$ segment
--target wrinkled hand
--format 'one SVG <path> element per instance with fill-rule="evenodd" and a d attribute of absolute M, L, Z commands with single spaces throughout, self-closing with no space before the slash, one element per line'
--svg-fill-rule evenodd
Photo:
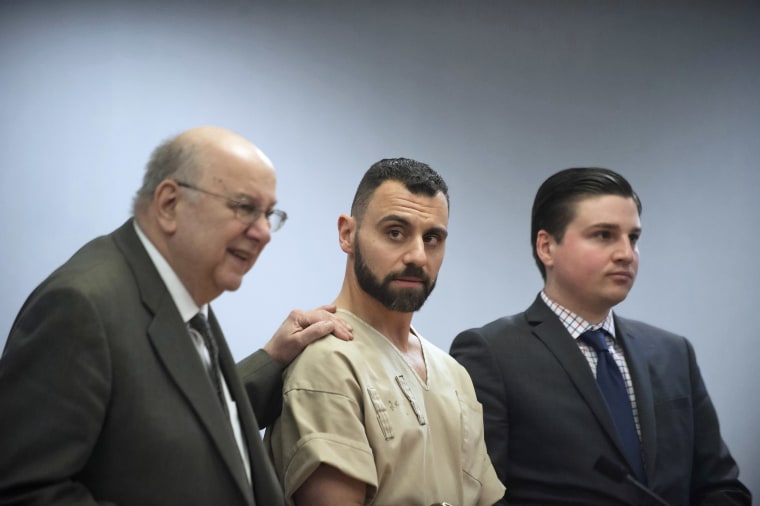
<path fill-rule="evenodd" d="M 325 305 L 309 311 L 295 310 L 291 312 L 275 334 L 263 348 L 274 360 L 284 367 L 288 365 L 305 347 L 320 338 L 332 333 L 337 338 L 348 341 L 353 339 L 351 326 L 334 314 L 337 308 L 333 305 Z"/>

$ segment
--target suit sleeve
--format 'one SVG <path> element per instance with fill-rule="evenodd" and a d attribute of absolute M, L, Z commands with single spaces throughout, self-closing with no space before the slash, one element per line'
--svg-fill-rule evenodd
<path fill-rule="evenodd" d="M 709 396 L 699 370 L 692 345 L 686 340 L 687 346 L 692 388 L 693 403 L 694 443 L 694 459 L 692 469 L 692 504 L 707 505 L 751 505 L 751 493 L 738 479 L 739 472 L 738 467 L 721 437 L 717 413 Z"/>
<path fill-rule="evenodd" d="M 491 346 L 479 330 L 470 330 L 460 333 L 454 340 L 451 346 L 450 353 L 468 371 L 473 383 L 478 401 L 483 405 L 483 417 L 486 447 L 498 477 L 501 482 L 509 488 L 506 478 L 506 473 L 509 451 L 508 444 L 509 438 L 508 409 L 502 376 Z M 504 499 L 499 504 L 507 504 Z"/>
<path fill-rule="evenodd" d="M 19 314 L 9 336 L 0 364 L 0 490 L 0 504 L 28 505 L 32 504 L 80 505 L 113 504 L 95 501 L 90 492 L 76 477 L 85 465 L 97 440 L 106 411 L 110 394 L 110 361 L 104 331 L 96 310 L 88 300 L 76 291 L 60 289 L 32 296 Z"/>
<path fill-rule="evenodd" d="M 282 369 L 265 350 L 260 349 L 244 359 L 237 364 L 238 371 L 242 379 L 255 415 L 261 429 L 271 425 L 281 412 L 282 406 Z"/>

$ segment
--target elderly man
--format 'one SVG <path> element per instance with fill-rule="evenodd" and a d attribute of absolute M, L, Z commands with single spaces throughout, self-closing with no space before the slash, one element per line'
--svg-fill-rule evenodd
<path fill-rule="evenodd" d="M 209 303 L 226 290 L 235 290 L 287 215 L 276 209 L 275 172 L 267 157 L 249 141 L 223 128 L 201 127 L 181 134 L 155 149 L 134 202 L 134 217 L 111 234 L 92 240 L 45 280 L 28 298 L 12 327 L 0 365 L 0 504 L 239 505 L 281 505 L 283 497 L 260 440 L 258 418 L 266 423 L 279 411 L 280 370 L 308 343 L 330 331 L 348 340 L 351 330 L 333 315 L 334 307 L 292 312 L 272 339 L 243 363 L 256 415 Z"/>

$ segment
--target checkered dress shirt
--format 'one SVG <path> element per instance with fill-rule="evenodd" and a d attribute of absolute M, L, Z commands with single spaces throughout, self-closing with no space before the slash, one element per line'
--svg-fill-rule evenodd
<path fill-rule="evenodd" d="M 625 358 L 622 347 L 616 339 L 612 310 L 600 324 L 593 324 L 553 301 L 542 291 L 540 295 L 549 308 L 556 314 L 569 333 L 573 338 L 588 362 L 592 372 L 595 377 L 598 358 L 597 352 L 590 346 L 578 338 L 587 330 L 603 329 L 608 332 L 606 337 L 610 352 L 616 363 L 623 377 L 632 408 L 636 429 L 640 440 L 641 434 L 637 404 L 631 378 Z"/>

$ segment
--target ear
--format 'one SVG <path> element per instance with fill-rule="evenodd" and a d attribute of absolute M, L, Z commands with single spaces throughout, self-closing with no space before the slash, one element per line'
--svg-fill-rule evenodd
<path fill-rule="evenodd" d="M 352 254 L 353 252 L 354 235 L 356 228 L 356 220 L 352 217 L 345 214 L 341 214 L 338 219 L 339 244 L 343 251 L 348 254 Z"/>
<path fill-rule="evenodd" d="M 177 211 L 180 189 L 176 182 L 167 179 L 161 182 L 155 190 L 153 198 L 152 206 L 155 211 L 156 220 L 162 231 L 168 234 L 173 234 L 177 228 Z"/>
<path fill-rule="evenodd" d="M 556 242 L 552 235 L 542 229 L 537 233 L 536 244 L 536 252 L 538 257 L 545 266 L 547 270 L 553 265 L 553 255 L 556 244 Z"/>

